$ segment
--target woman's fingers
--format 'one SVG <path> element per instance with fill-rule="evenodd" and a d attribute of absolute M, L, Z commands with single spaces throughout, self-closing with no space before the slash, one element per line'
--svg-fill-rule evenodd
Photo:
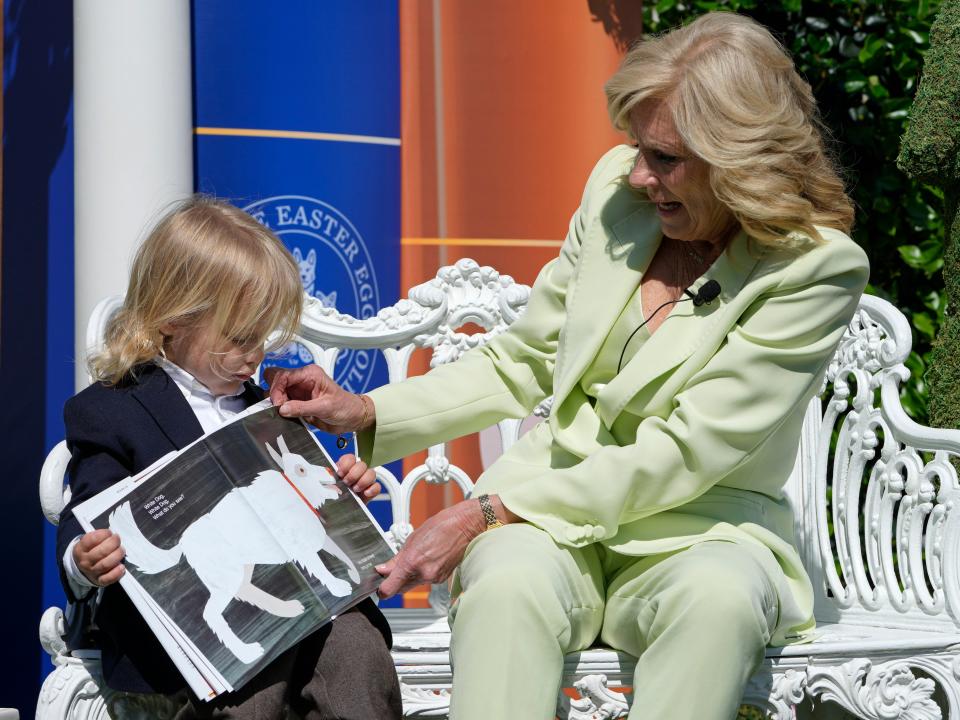
<path fill-rule="evenodd" d="M 325 401 L 321 398 L 307 401 L 295 400 L 288 400 L 284 401 L 278 410 L 281 416 L 294 418 L 304 418 L 308 420 L 319 427 L 321 427 L 327 418 L 324 411 Z"/>
<path fill-rule="evenodd" d="M 309 365 L 300 368 L 286 369 L 269 368 L 263 372 L 270 387 L 270 398 L 274 405 L 281 405 L 290 400 L 310 400 L 322 393 L 325 382 L 329 379 L 321 368 L 315 365 Z"/>
<path fill-rule="evenodd" d="M 278 383 L 278 374 L 282 375 L 282 369 L 276 366 L 270 366 L 262 369 L 262 378 L 266 381 L 271 392 Z"/>
<path fill-rule="evenodd" d="M 274 405 L 279 407 L 280 414 L 285 417 L 303 418 L 322 430 L 335 434 L 356 430 L 366 420 L 368 425 L 373 419 L 372 403 L 368 398 L 365 402 L 361 396 L 345 391 L 318 366 L 310 365 L 301 368 L 271 372 L 267 376 L 271 382 L 270 397 Z"/>
<path fill-rule="evenodd" d="M 383 576 L 389 575 L 392 571 L 396 564 L 396 556 L 395 556 L 385 563 L 375 566 L 376 571 Z"/>
<path fill-rule="evenodd" d="M 466 501 L 443 510 L 429 518 L 411 535 L 393 561 L 382 566 L 385 570 L 378 568 L 378 572 L 387 574 L 378 591 L 381 597 L 387 597 L 424 582 L 441 582 L 446 580 L 462 560 L 466 546 L 477 533 L 468 521 L 467 516 L 470 511 Z"/>
<path fill-rule="evenodd" d="M 290 380 L 290 372 L 275 367 L 271 367 L 264 370 L 263 375 L 269 386 L 269 396 L 273 405 L 277 406 L 281 405 L 289 399 L 287 390 Z"/>
<path fill-rule="evenodd" d="M 391 597 L 408 588 L 419 584 L 419 577 L 414 574 L 411 568 L 397 561 L 401 557 L 398 555 L 385 564 L 376 568 L 379 573 L 385 577 L 378 590 L 378 595 L 383 599 Z"/>

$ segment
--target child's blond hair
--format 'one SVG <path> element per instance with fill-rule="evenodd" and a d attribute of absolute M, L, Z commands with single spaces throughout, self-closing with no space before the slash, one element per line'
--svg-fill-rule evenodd
<path fill-rule="evenodd" d="M 92 378 L 109 385 L 119 384 L 139 365 L 162 355 L 164 338 L 160 328 L 169 323 L 190 327 L 204 322 L 220 337 L 252 346 L 265 343 L 270 332 L 280 331 L 273 346 L 288 342 L 297 328 L 303 304 L 303 292 L 297 264 L 280 240 L 268 229 L 245 212 L 226 202 L 199 194 L 177 205 L 160 220 L 136 253 L 124 303 L 107 325 L 104 348 L 88 360 Z"/>

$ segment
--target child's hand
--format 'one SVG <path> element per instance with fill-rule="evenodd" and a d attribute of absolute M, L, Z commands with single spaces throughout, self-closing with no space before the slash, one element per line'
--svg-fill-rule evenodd
<path fill-rule="evenodd" d="M 105 587 L 118 581 L 125 571 L 122 561 L 125 555 L 125 551 L 121 546 L 120 537 L 106 528 L 84 534 L 76 544 L 73 551 L 74 559 L 79 569 L 90 582 L 99 587 Z"/>
<path fill-rule="evenodd" d="M 337 462 L 338 470 L 345 484 L 353 490 L 362 500 L 366 504 L 381 492 L 381 486 L 376 480 L 375 471 L 351 454 L 345 454 Z"/>

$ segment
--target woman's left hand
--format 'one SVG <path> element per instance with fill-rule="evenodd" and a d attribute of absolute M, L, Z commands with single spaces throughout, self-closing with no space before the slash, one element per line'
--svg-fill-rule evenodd
<path fill-rule="evenodd" d="M 474 538 L 486 530 L 486 521 L 477 499 L 468 499 L 443 510 L 429 518 L 409 537 L 400 552 L 389 561 L 375 568 L 384 578 L 378 591 L 380 598 L 387 598 L 423 583 L 445 582 L 462 560 L 467 546 Z M 496 516 L 502 524 L 521 522 L 521 518 L 505 507 L 497 496 L 492 495 L 490 502 Z"/>
<path fill-rule="evenodd" d="M 408 539 L 399 553 L 385 564 L 377 566 L 376 570 L 385 577 L 378 591 L 381 598 L 387 598 L 423 583 L 434 583 L 446 581 L 459 564 L 470 541 L 484 530 L 483 517 L 475 501 L 463 501 L 437 513 L 421 524 Z"/>
<path fill-rule="evenodd" d="M 375 471 L 367 466 L 363 461 L 359 460 L 352 454 L 344 454 L 337 462 L 338 471 L 345 484 L 366 504 L 381 492 L 381 485 L 376 480 Z"/>

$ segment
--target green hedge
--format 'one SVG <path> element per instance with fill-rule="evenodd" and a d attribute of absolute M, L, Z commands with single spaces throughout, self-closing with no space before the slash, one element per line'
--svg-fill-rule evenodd
<path fill-rule="evenodd" d="M 853 238 L 869 253 L 872 279 L 867 291 L 893 301 L 912 322 L 915 348 L 908 362 L 912 375 L 902 394 L 905 410 L 920 423 L 928 421 L 928 392 L 923 378 L 929 363 L 931 343 L 943 319 L 944 295 L 942 277 L 944 230 L 940 190 L 912 181 L 896 167 L 896 159 L 928 44 L 928 33 L 940 0 L 887 1 L 873 0 L 665 0 L 644 2 L 644 27 L 647 32 L 662 32 L 712 10 L 730 10 L 749 15 L 770 28 L 791 52 L 799 70 L 812 86 L 824 119 L 834 136 L 834 150 L 843 166 L 857 211 Z"/>

